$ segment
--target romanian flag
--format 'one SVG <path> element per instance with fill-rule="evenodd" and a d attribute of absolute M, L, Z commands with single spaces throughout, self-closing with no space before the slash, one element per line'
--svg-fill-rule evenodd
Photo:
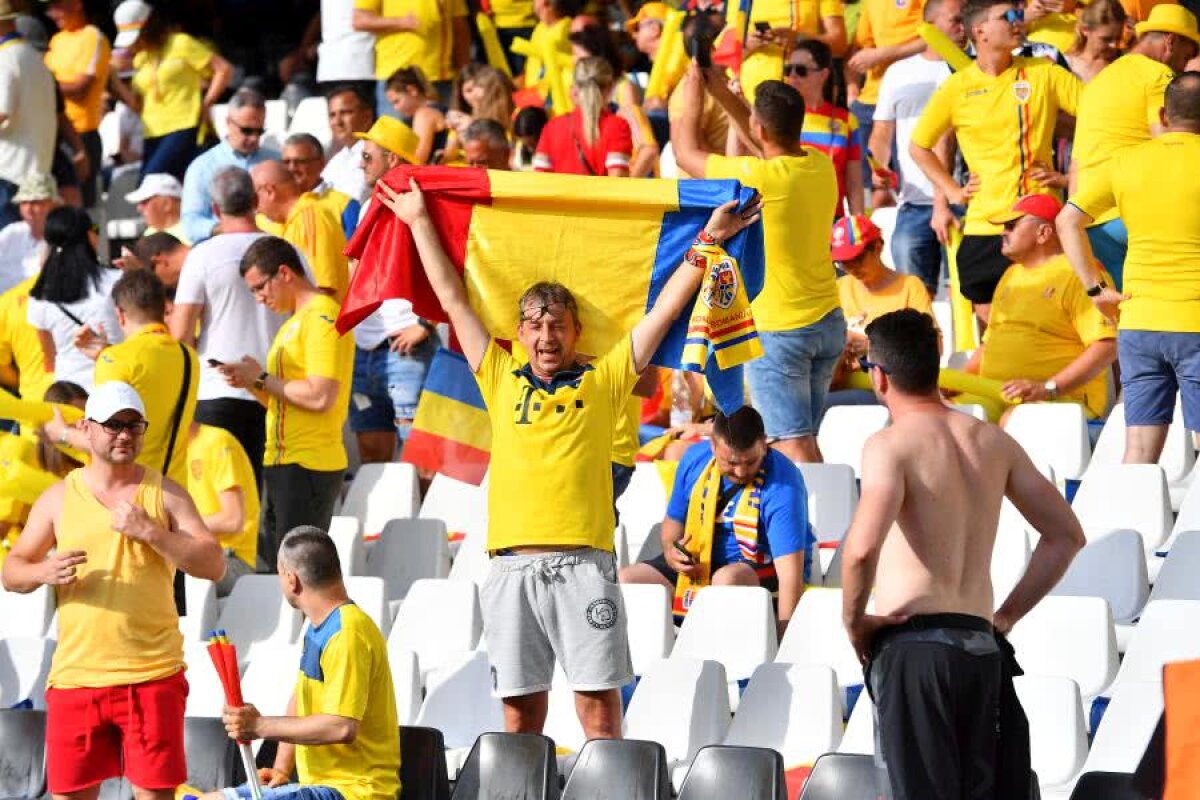
<path fill-rule="evenodd" d="M 464 356 L 443 348 L 438 350 L 429 368 L 410 435 L 403 448 L 401 460 L 422 469 L 441 473 L 476 486 L 481 483 L 487 470 L 490 456 L 491 430 L 486 408 L 474 377 Z"/>
<path fill-rule="evenodd" d="M 410 177 L 416 178 L 448 256 L 465 281 L 470 302 L 495 339 L 513 339 L 518 325 L 518 297 L 536 281 L 558 281 L 572 290 L 579 304 L 582 331 L 578 351 L 595 356 L 605 353 L 645 315 L 707 221 L 713 209 L 729 200 L 747 201 L 753 193 L 735 181 L 614 178 L 401 165 L 382 178 L 396 190 L 407 191 Z M 381 203 L 371 203 L 346 252 L 359 260 L 337 326 L 344 333 L 389 298 L 410 299 L 417 314 L 431 320 L 448 321 L 421 267 L 410 230 Z M 725 243 L 725 251 L 738 263 L 747 298 L 752 301 L 762 287 L 764 268 L 761 222 Z M 742 405 L 744 392 L 741 366 L 720 369 L 715 358 L 709 358 L 703 369 L 719 406 L 731 412 Z M 682 313 L 651 360 L 656 365 L 678 369 L 687 334 L 688 316 Z"/>

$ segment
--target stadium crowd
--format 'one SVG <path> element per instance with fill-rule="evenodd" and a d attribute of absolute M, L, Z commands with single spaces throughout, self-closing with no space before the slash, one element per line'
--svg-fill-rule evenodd
<path fill-rule="evenodd" d="M 1121 0 L 790 0 L 657 2 L 557 0 L 337 0 L 245 3 L 207 16 L 189 3 L 0 0 L 0 393 L 55 405 L 48 419 L 3 422 L 3 456 L 50 486 L 36 498 L 0 489 L 0 551 L 7 591 L 56 587 L 60 637 L 49 684 L 49 790 L 57 796 L 93 798 L 99 781 L 125 773 L 140 800 L 171 797 L 184 780 L 182 651 L 176 624 L 183 572 L 214 581 L 222 598 L 248 573 L 279 573 L 284 595 L 310 621 L 290 714 L 263 718 L 252 705 L 224 710 L 230 736 L 281 741 L 268 787 L 312 800 L 394 797 L 398 747 L 391 678 L 379 629 L 349 602 L 327 532 L 352 466 L 404 459 L 436 354 L 447 346 L 465 355 L 491 419 L 489 578 L 481 593 L 492 678 L 510 732 L 541 732 L 556 660 L 563 666 L 589 738 L 621 735 L 621 689 L 633 680 L 618 582 L 663 584 L 680 621 L 705 585 L 767 586 L 782 636 L 818 561 L 799 463 L 823 461 L 816 433 L 829 406 L 885 404 L 894 424 L 865 448 L 860 511 L 845 540 L 846 627 L 871 676 L 894 797 L 974 797 L 1003 776 L 971 759 L 990 746 L 987 731 L 963 733 L 939 775 L 921 774 L 922 753 L 948 752 L 935 711 L 954 691 L 1003 702 L 1002 637 L 1062 577 L 1083 536 L 1067 505 L 998 428 L 942 411 L 978 401 L 1001 427 L 1019 403 L 1070 402 L 1102 421 L 1122 394 L 1128 463 L 1157 463 L 1179 398 L 1186 429 L 1200 432 L 1200 29 L 1186 3 Z M 756 198 L 718 206 L 643 317 L 609 352 L 577 359 L 583 307 L 593 301 L 556 282 L 521 286 L 517 331 L 490 330 L 446 251 L 420 183 L 393 179 L 418 165 L 615 178 L 736 179 Z M 735 236 L 761 229 L 766 277 L 750 307 L 762 354 L 746 365 L 745 407 L 721 409 L 701 374 L 649 365 L 653 354 Z M 360 222 L 385 214 L 407 225 L 449 328 L 417 314 L 410 299 L 390 297 L 345 335 L 335 326 L 358 264 L 346 254 Z M 944 520 L 978 504 L 985 529 L 1007 493 L 1043 537 L 1025 576 L 1007 599 L 977 594 L 983 546 Z M 629 484 L 636 458 L 675 461 L 659 558 L 616 569 L 613 504 Z M 959 676 L 909 717 L 896 694 L 905 676 L 947 668 Z M 972 391 L 938 386 L 941 355 L 964 350 L 960 366 Z M 953 659 L 931 664 L 918 652 L 932 629 L 948 629 Z M 535 474 L 547 478 L 543 509 L 533 517 L 515 504 Z M 137 237 L 98 225 L 123 206 L 137 208 Z M 972 311 L 935 320 L 934 305 L 946 299 Z M 941 505 L 903 486 L 937 487 Z M 956 457 L 986 468 L 944 472 Z M 879 616 L 865 611 L 873 584 Z M 960 558 L 929 558 L 942 545 Z"/>

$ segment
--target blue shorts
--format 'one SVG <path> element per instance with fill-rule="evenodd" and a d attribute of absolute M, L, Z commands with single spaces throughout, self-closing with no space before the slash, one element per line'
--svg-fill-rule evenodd
<path fill-rule="evenodd" d="M 836 363 L 843 353 L 846 340 L 846 325 L 841 308 L 832 311 L 815 324 L 789 331 L 760 332 L 764 356 L 749 363 L 747 373 L 753 403 L 763 417 L 768 437 L 774 441 L 816 435 Z"/>
<path fill-rule="evenodd" d="M 1126 425 L 1131 426 L 1169 425 L 1173 418 L 1176 392 L 1181 395 L 1184 426 L 1190 430 L 1200 430 L 1200 333 L 1160 332 L 1121 329 L 1118 333 L 1118 351 L 1124 399 Z"/>
<path fill-rule="evenodd" d="M 327 786 L 311 785 L 305 785 L 294 783 L 272 788 L 262 787 L 262 800 L 344 800 L 343 795 L 337 790 Z M 248 784 L 244 784 L 235 788 L 227 788 L 221 791 L 227 800 L 252 800 L 252 792 Z"/>
<path fill-rule="evenodd" d="M 438 337 L 431 335 L 408 355 L 393 353 L 385 344 L 371 351 L 356 347 L 349 418 L 351 430 L 356 433 L 399 430 L 402 439 L 407 438 L 407 426 L 398 426 L 398 420 L 410 421 L 414 418 L 429 365 L 438 347 Z"/>

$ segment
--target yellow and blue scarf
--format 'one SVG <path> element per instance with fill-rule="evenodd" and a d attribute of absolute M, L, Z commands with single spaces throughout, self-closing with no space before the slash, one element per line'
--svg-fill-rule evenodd
<path fill-rule="evenodd" d="M 715 356 L 720 370 L 735 366 L 763 356 L 763 348 L 753 320 L 750 302 L 737 260 L 711 239 L 702 234 L 685 255 L 688 263 L 706 272 L 690 317 L 680 366 L 686 369 L 702 371 L 709 358 Z"/>

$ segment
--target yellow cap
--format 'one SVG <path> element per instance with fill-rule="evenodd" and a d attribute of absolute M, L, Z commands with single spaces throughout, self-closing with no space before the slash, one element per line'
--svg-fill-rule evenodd
<path fill-rule="evenodd" d="M 1135 32 L 1139 37 L 1152 32 L 1171 33 L 1190 39 L 1200 45 L 1200 33 L 1195 15 L 1183 6 L 1171 3 L 1165 3 L 1154 6 L 1146 20 L 1135 25 Z"/>
<path fill-rule="evenodd" d="M 639 9 L 634 17 L 628 20 L 625 24 L 626 29 L 631 33 L 635 31 L 641 21 L 648 19 L 664 21 L 670 9 L 666 3 L 662 2 L 652 1 L 643 4 Z"/>
<path fill-rule="evenodd" d="M 420 164 L 415 154 L 419 143 L 417 135 L 406 123 L 389 116 L 380 116 L 366 133 L 354 133 L 355 138 L 371 141 L 387 151 L 401 157 L 410 164 Z"/>

